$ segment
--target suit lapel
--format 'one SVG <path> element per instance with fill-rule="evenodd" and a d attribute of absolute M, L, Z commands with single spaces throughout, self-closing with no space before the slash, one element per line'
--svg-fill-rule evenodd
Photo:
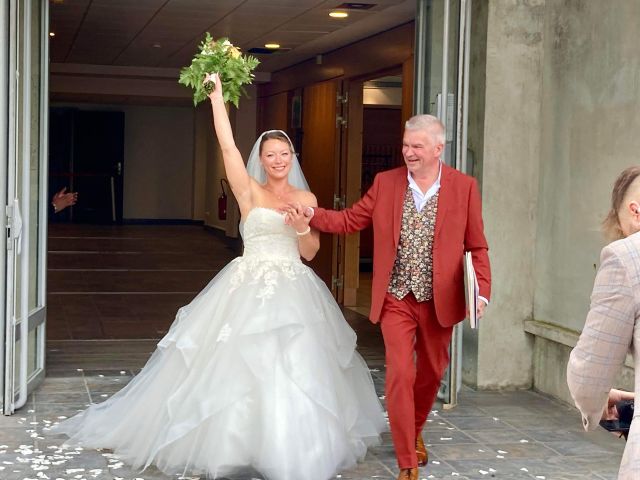
<path fill-rule="evenodd" d="M 393 229 L 394 249 L 397 249 L 399 242 L 402 218 L 404 201 L 408 184 L 407 175 L 407 170 L 403 168 L 404 175 L 396 181 L 394 185 L 393 204 Z"/>
<path fill-rule="evenodd" d="M 438 237 L 439 233 L 442 228 L 447 211 L 449 206 L 452 193 L 451 185 L 452 179 L 451 175 L 452 173 L 452 169 L 443 163 L 441 177 L 437 212 L 434 236 L 434 242 Z"/>

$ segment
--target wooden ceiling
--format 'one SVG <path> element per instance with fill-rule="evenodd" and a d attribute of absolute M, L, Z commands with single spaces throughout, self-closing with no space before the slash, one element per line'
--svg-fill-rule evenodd
<path fill-rule="evenodd" d="M 341 4 L 339 0 L 50 0 L 50 31 L 55 33 L 50 44 L 51 61 L 55 63 L 175 68 L 188 65 L 206 31 L 216 38 L 226 36 L 244 51 L 272 42 L 279 43 L 283 50 L 269 55 L 258 55 L 261 62 L 259 71 L 272 72 L 324 53 L 412 20 L 415 15 L 415 0 L 367 0 L 357 3 L 374 4 L 369 9 L 350 10 L 348 19 L 335 19 L 328 16 L 329 12 Z"/>

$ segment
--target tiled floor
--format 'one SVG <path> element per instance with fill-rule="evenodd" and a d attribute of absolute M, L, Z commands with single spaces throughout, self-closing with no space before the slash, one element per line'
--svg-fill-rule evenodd
<path fill-rule="evenodd" d="M 179 307 L 188 303 L 222 267 L 239 253 L 239 242 L 221 237 L 198 226 L 99 226 L 60 224 L 52 224 L 49 229 L 48 260 L 48 318 L 47 337 L 52 340 L 85 339 L 161 338 L 171 324 Z"/>
<path fill-rule="evenodd" d="M 615 479 L 624 443 L 603 431 L 587 434 L 583 432 L 577 411 L 533 392 L 476 392 L 466 388 L 460 395 L 460 404 L 454 410 L 443 412 L 437 407 L 429 418 L 425 436 L 430 454 L 430 464 L 420 471 L 422 479 L 526 479 L 553 480 L 576 479 Z M 83 479 L 162 480 L 173 479 L 151 468 L 143 472 L 133 472 L 106 451 L 81 450 L 60 448 L 64 438 L 43 435 L 43 428 L 86 407 L 91 402 L 101 402 L 122 387 L 140 370 L 156 343 L 149 340 L 126 340 L 122 341 L 49 341 L 48 374 L 43 385 L 30 397 L 27 405 L 13 416 L 0 418 L 0 478 L 4 480 L 23 479 L 79 480 Z M 345 316 L 358 332 L 360 350 L 370 366 L 379 394 L 383 398 L 384 364 L 379 331 L 360 315 L 345 309 Z M 395 479 L 396 467 L 390 438 L 387 432 L 381 445 L 370 450 L 364 462 L 356 468 L 341 473 L 341 479 Z M 246 480 L 257 476 L 240 477 Z"/>
<path fill-rule="evenodd" d="M 178 227 L 128 227 L 119 240 L 99 241 L 86 254 L 86 239 L 74 239 L 74 230 L 58 229 L 50 244 L 50 301 L 57 320 L 48 325 L 53 331 L 48 343 L 47 377 L 41 387 L 29 397 L 27 405 L 11 417 L 0 417 L 0 480 L 26 479 L 77 480 L 87 479 L 166 480 L 171 478 L 151 468 L 143 472 L 133 472 L 106 451 L 67 449 L 61 447 L 64 438 L 43 435 L 43 428 L 86 407 L 91 402 L 101 402 L 122 387 L 140 370 L 155 347 L 156 340 L 104 340 L 110 336 L 159 336 L 171 323 L 176 308 L 184 303 L 235 253 L 230 245 L 212 240 L 211 234 L 193 229 L 184 242 L 177 237 Z M 625 442 L 602 431 L 586 434 L 574 409 L 533 392 L 478 392 L 464 388 L 456 408 L 445 412 L 436 407 L 424 432 L 432 461 L 420 471 L 422 479 L 526 479 L 553 480 L 576 479 L 614 479 Z M 358 333 L 360 350 L 370 367 L 379 395 L 383 400 L 384 356 L 379 330 L 357 311 L 345 309 L 345 316 Z M 394 479 L 397 472 L 390 437 L 387 432 L 381 445 L 369 451 L 364 462 L 354 469 L 340 473 L 342 479 Z M 114 231 L 103 231 L 96 227 L 91 236 L 104 238 L 114 236 Z M 163 283 L 162 275 L 174 276 L 175 284 Z M 127 285 L 128 293 L 117 294 L 121 285 Z M 191 274 L 180 277 L 178 271 L 187 269 Z M 80 281 L 70 278 L 75 274 L 85 275 Z M 149 274 L 135 277 L 137 269 Z M 104 287 L 105 294 L 90 293 Z M 79 338 L 98 338 L 102 340 L 71 340 Z M 121 271 L 128 274 L 120 278 L 115 272 Z M 158 238 L 152 246 L 148 238 Z M 181 287 L 180 293 L 168 293 Z M 202 277 L 192 272 L 202 271 Z"/>

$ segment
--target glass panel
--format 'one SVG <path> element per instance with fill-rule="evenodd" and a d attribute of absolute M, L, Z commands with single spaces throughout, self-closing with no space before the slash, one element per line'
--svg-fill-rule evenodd
<path fill-rule="evenodd" d="M 25 105 L 26 97 L 24 89 L 24 83 L 20 74 L 16 79 L 17 93 L 17 99 L 15 120 L 17 133 L 16 154 L 15 198 L 20 199 L 22 190 L 23 164 L 22 160 L 25 148 L 24 141 L 27 133 L 23 127 L 23 120 L 25 113 Z M 20 267 L 21 261 L 21 257 L 25 252 L 24 247 L 20 253 L 16 252 L 15 282 L 14 291 L 14 296 L 15 302 L 14 306 L 16 319 L 21 322 L 23 315 L 21 301 L 20 301 L 23 289 L 22 272 Z M 18 44 L 17 71 L 23 73 L 25 68 L 24 57 L 24 44 L 22 37 L 24 22 L 25 6 L 23 2 L 17 2 L 17 8 L 18 12 L 17 19 L 17 36 L 16 40 Z M 20 204 L 21 214 L 24 209 L 24 205 Z M 16 359 L 20 358 L 18 353 L 16 353 Z"/>
<path fill-rule="evenodd" d="M 437 116 L 445 123 L 447 131 L 447 140 L 444 160 L 449 165 L 454 165 L 455 158 L 456 122 L 457 96 L 460 5 L 460 0 L 424 0 L 427 6 L 423 10 L 426 16 L 424 38 L 425 46 L 422 60 L 425 64 L 426 79 L 423 86 L 424 90 L 424 105 L 419 106 L 419 111 Z"/>
<path fill-rule="evenodd" d="M 39 216 L 40 194 L 40 122 L 41 100 L 40 96 L 41 58 L 40 52 L 41 48 L 41 31 L 40 2 L 29 2 L 32 8 L 31 17 L 32 21 L 30 34 L 31 40 L 31 49 L 30 116 L 30 159 L 29 182 L 30 186 L 29 211 L 29 245 L 28 249 L 29 261 L 29 293 L 28 306 L 30 312 L 38 306 L 39 264 L 39 240 L 40 220 Z"/>
<path fill-rule="evenodd" d="M 38 329 L 34 329 L 29 332 L 27 346 L 28 344 L 29 352 L 27 367 L 27 378 L 30 378 L 38 368 L 37 356 L 36 355 L 37 351 Z"/>

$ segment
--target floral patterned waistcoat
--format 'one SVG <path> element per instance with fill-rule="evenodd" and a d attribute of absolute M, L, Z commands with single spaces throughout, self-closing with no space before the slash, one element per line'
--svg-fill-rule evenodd
<path fill-rule="evenodd" d="M 433 299 L 433 257 L 432 252 L 439 195 L 437 193 L 428 200 L 422 211 L 418 212 L 416 208 L 411 190 L 408 186 L 405 196 L 403 209 L 401 230 L 397 253 L 389 285 L 388 292 L 398 299 L 402 299 L 411 291 L 419 302 L 427 301 Z"/>

